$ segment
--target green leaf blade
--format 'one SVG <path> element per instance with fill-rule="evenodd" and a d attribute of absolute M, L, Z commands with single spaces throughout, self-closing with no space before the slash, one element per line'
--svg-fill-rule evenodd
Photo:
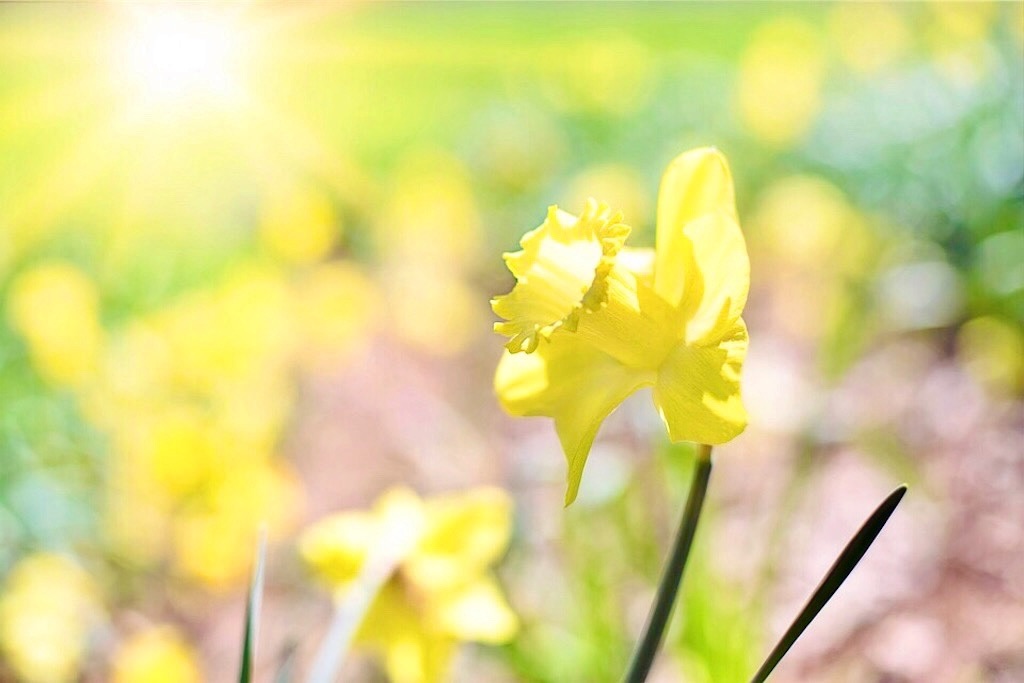
<path fill-rule="evenodd" d="M 751 683 L 763 683 L 801 635 L 854 569 L 872 544 L 900 502 L 907 490 L 906 485 L 901 485 L 888 495 L 865 522 L 840 554 L 800 612 L 780 639 L 751 680 Z"/>
<path fill-rule="evenodd" d="M 248 683 L 252 682 L 264 583 L 267 538 L 265 530 L 261 530 L 247 599 L 239 679 L 241 683 Z"/>

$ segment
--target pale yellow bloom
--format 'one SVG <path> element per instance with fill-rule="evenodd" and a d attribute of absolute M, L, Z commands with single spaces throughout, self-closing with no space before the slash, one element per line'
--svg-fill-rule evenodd
<path fill-rule="evenodd" d="M 20 680 L 26 683 L 60 683 L 78 680 L 79 669 L 85 655 L 88 633 L 101 612 L 98 590 L 89 576 L 77 564 L 62 556 L 48 553 L 38 553 L 21 558 L 6 578 L 0 594 L 0 648 L 4 659 Z"/>
<path fill-rule="evenodd" d="M 553 41 L 550 47 L 535 51 L 536 58 L 541 66 L 543 91 L 557 108 L 571 112 L 582 112 L 626 116 L 642 110 L 651 100 L 656 79 L 655 60 L 646 45 L 626 35 L 604 35 L 598 41 L 585 33 L 575 41 L 563 40 Z"/>
<path fill-rule="evenodd" d="M 344 512 L 316 523 L 300 538 L 300 551 L 313 572 L 343 595 L 367 565 L 368 558 L 384 553 L 396 553 L 395 567 L 368 612 L 358 634 L 358 642 L 381 653 L 390 679 L 395 683 L 425 683 L 444 680 L 458 641 L 471 641 L 496 644 L 511 640 L 519 624 L 489 569 L 506 550 L 511 530 L 511 500 L 501 489 L 485 488 L 423 500 L 405 488 L 385 492 L 371 511 Z"/>
<path fill-rule="evenodd" d="M 571 180 L 563 197 L 565 206 L 583 206 L 589 197 L 601 197 L 603 201 L 620 210 L 624 216 L 636 217 L 647 216 L 651 210 L 654 197 L 643 176 L 637 169 L 621 164 L 607 164 L 589 168 L 577 175 Z M 635 241 L 638 234 L 634 231 L 631 235 Z"/>
<path fill-rule="evenodd" d="M 406 156 L 394 174 L 395 184 L 372 234 L 379 252 L 391 261 L 433 263 L 459 271 L 476 260 L 482 241 L 479 211 L 475 201 L 469 172 L 460 161 L 448 154 L 429 150 L 420 150 Z"/>
<path fill-rule="evenodd" d="M 389 330 L 401 340 L 438 355 L 454 355 L 466 348 L 480 316 L 467 275 L 478 261 L 482 239 L 479 212 L 474 199 L 469 173 L 459 161 L 447 154 L 421 150 L 410 155 L 396 171 L 395 187 L 374 231 L 377 247 L 384 257 L 382 269 Z"/>
<path fill-rule="evenodd" d="M 552 416 L 569 464 L 566 504 L 575 500 L 585 461 L 601 423 L 622 400 L 642 386 L 653 386 L 655 403 L 673 439 L 720 445 L 742 432 L 748 420 L 740 398 L 739 378 L 747 346 L 747 331 L 741 316 L 749 286 L 749 260 L 737 220 L 731 176 L 723 155 L 706 147 L 677 156 L 665 173 L 659 196 L 655 250 L 624 247 L 630 230 L 612 210 L 591 200 L 579 218 L 552 207 L 544 223 L 521 240 L 522 251 L 504 256 L 517 282 L 512 291 L 491 301 L 495 312 L 506 320 L 495 324 L 495 330 L 510 337 L 494 381 L 501 404 L 513 415 Z"/>
<path fill-rule="evenodd" d="M 113 683 L 199 683 L 202 678 L 195 653 L 174 626 L 165 626 L 152 627 L 132 635 L 119 649 L 113 662 Z"/>
<path fill-rule="evenodd" d="M 79 385 L 96 371 L 102 342 L 102 331 L 99 320 L 98 294 L 94 283 L 72 264 L 54 261 L 38 265 L 21 274 L 12 282 L 7 301 L 9 319 L 14 328 L 20 332 L 27 342 L 32 363 L 44 378 L 57 385 Z"/>
<path fill-rule="evenodd" d="M 290 187 L 275 190 L 269 197 L 263 209 L 260 227 L 260 238 L 265 247 L 276 256 L 287 263 L 300 264 L 316 263 L 326 257 L 337 243 L 341 233 L 340 220 L 327 196 L 311 188 Z"/>
<path fill-rule="evenodd" d="M 821 106 L 821 88 L 824 80 L 826 61 L 821 39 L 813 26 L 801 20 L 787 17 L 768 22 L 757 30 L 741 59 L 736 93 L 738 113 L 742 122 L 753 135 L 769 144 L 783 146 L 793 143 L 804 135 L 817 115 Z"/>
<path fill-rule="evenodd" d="M 295 287 L 294 305 L 300 337 L 300 360 L 314 369 L 330 368 L 348 360 L 367 344 L 372 334 L 376 315 L 380 309 L 379 296 L 375 286 L 363 271 L 351 263 L 332 262 L 313 269 L 305 275 Z"/>
<path fill-rule="evenodd" d="M 910 28 L 904 17 L 904 8 L 896 4 L 878 3 L 845 2 L 834 5 L 829 14 L 829 38 L 846 64 L 855 71 L 862 74 L 874 74 L 893 63 L 908 51 L 912 37 Z"/>
<path fill-rule="evenodd" d="M 292 323 L 290 291 L 280 271 L 265 266 L 244 264 L 233 270 L 216 290 L 191 293 L 153 317 L 153 325 L 166 341 L 173 362 L 174 380 L 182 388 L 194 391 L 218 391 L 224 384 L 249 382 L 261 376 L 285 372 L 294 346 L 295 329 Z"/>
<path fill-rule="evenodd" d="M 226 589 L 241 582 L 248 574 L 260 527 L 265 527 L 271 540 L 280 539 L 293 528 L 303 504 L 303 492 L 297 476 L 285 462 L 253 462 L 239 463 L 226 471 L 217 479 L 206 483 L 209 490 L 203 498 L 173 520 L 175 562 L 177 569 L 190 578 L 197 579 L 213 589 Z"/>

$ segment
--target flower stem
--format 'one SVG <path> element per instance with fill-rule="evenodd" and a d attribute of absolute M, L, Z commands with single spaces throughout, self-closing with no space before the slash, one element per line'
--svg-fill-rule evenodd
<path fill-rule="evenodd" d="M 316 655 L 307 678 L 307 683 L 333 683 L 337 678 L 338 672 L 358 630 L 375 599 L 404 557 L 405 549 L 397 549 L 385 541 L 380 546 L 370 553 L 360 573 L 342 598 L 337 600 L 334 615 Z"/>
<path fill-rule="evenodd" d="M 712 465 L 711 446 L 699 445 L 697 451 L 697 461 L 691 486 L 677 533 L 659 585 L 653 606 L 646 625 L 622 683 L 643 683 L 646 679 L 659 646 L 675 600 L 695 533 L 710 477 Z"/>

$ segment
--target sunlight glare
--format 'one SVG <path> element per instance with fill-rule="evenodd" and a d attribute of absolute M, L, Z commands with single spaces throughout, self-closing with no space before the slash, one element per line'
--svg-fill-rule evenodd
<path fill-rule="evenodd" d="M 172 105 L 205 103 L 222 104 L 238 100 L 243 93 L 239 70 L 241 51 L 240 36 L 236 25 L 226 17 L 195 7 L 148 7 L 134 15 L 115 54 L 115 65 L 126 87 L 146 103 L 168 107 Z"/>

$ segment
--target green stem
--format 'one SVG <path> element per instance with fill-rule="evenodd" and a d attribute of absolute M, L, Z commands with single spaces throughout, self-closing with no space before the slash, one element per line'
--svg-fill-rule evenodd
<path fill-rule="evenodd" d="M 684 569 L 693 540 L 708 485 L 712 467 L 711 446 L 699 445 L 697 451 L 697 461 L 691 486 L 675 540 L 662 576 L 651 612 L 622 683 L 643 683 L 647 677 L 660 644 L 680 585 Z"/>

